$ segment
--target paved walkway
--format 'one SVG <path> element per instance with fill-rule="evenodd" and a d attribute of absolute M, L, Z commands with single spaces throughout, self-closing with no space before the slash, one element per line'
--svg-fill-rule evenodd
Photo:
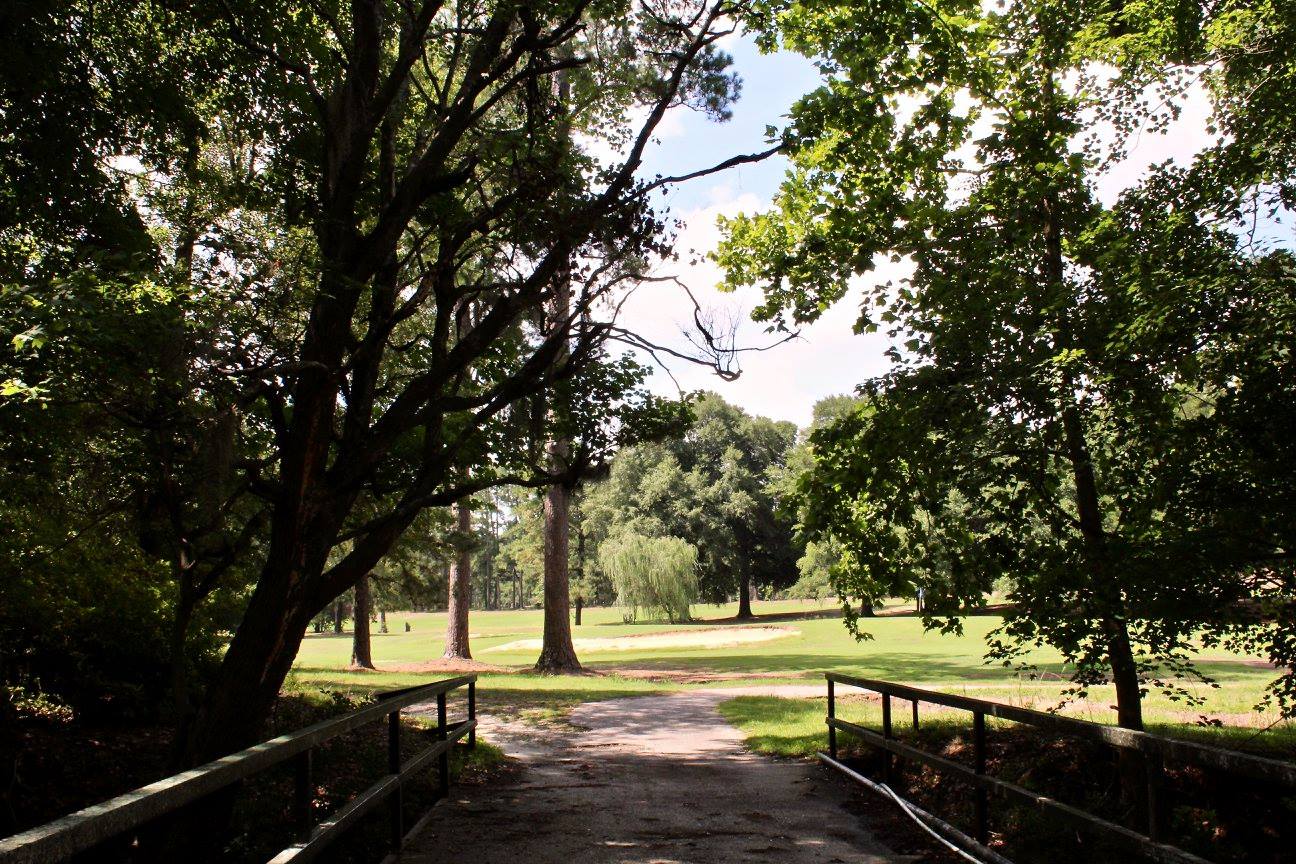
<path fill-rule="evenodd" d="M 744 751 L 740 734 L 717 714 L 716 705 L 740 691 L 694 691 L 583 704 L 572 711 L 571 722 L 589 731 L 565 732 L 483 720 L 480 735 L 519 761 L 520 769 L 502 782 L 478 787 L 456 787 L 401 860 L 413 864 L 468 862 L 482 864 L 730 864 L 741 862 L 891 864 L 912 860 L 883 848 L 846 807 L 851 791 L 847 784 L 815 763 L 773 760 Z"/>

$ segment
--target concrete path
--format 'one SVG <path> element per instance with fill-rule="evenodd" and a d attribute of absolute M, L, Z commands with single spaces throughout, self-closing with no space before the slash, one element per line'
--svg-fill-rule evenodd
<path fill-rule="evenodd" d="M 814 763 L 773 760 L 744 751 L 740 733 L 720 718 L 715 705 L 743 690 L 694 691 L 583 704 L 572 711 L 571 722 L 587 731 L 550 730 L 484 720 L 480 735 L 519 761 L 519 770 L 499 783 L 453 789 L 450 800 L 437 808 L 428 827 L 400 859 L 410 863 L 469 862 L 476 864 L 730 864 L 740 862 L 892 864 L 913 859 L 893 854 L 878 843 L 846 806 L 852 791 L 847 784 Z"/>

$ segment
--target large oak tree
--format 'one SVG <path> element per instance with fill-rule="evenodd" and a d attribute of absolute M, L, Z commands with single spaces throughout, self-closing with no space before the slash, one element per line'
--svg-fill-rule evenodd
<path fill-rule="evenodd" d="M 650 193 L 680 178 L 640 179 L 638 172 L 656 127 L 668 109 L 682 104 L 720 116 L 737 87 L 715 42 L 732 29 L 733 3 L 464 2 L 359 0 L 308 5 L 197 0 L 183 7 L 125 2 L 106 20 L 95 5 L 70 3 L 33 25 L 104 85 L 81 95 L 103 108 L 107 133 L 67 145 L 112 181 L 113 201 L 142 251 L 122 281 L 159 309 L 160 362 L 149 365 L 125 401 L 100 392 L 103 415 L 148 429 L 140 448 L 149 495 L 154 549 L 169 549 L 182 599 L 176 630 L 184 634 L 192 611 L 237 574 L 251 586 L 226 651 L 187 736 L 186 758 L 198 761 L 251 742 L 261 727 L 312 617 L 373 569 L 418 515 L 504 481 L 542 487 L 575 475 L 674 414 L 642 390 L 643 369 L 608 352 L 617 300 L 669 250 L 665 224 L 649 204 Z M 39 249 L 10 270 L 33 298 L 68 290 L 70 270 L 88 266 L 73 253 L 67 268 L 32 266 L 75 234 L 20 235 L 5 251 Z M 69 337 L 11 361 L 17 372 L 37 370 L 77 341 Z M 561 467 L 545 457 L 537 413 L 569 441 Z M 581 136 L 611 143 L 620 155 L 603 165 L 581 148 Z M 120 130 L 112 125 L 113 94 L 133 92 L 143 79 L 149 98 L 123 102 Z M 561 284 L 572 293 L 562 315 L 543 318 Z M 9 395 L 34 395 L 29 376 L 12 375 Z M 570 99 L 559 100 L 552 82 L 559 73 L 570 78 Z M 167 75 L 147 75 L 152 56 L 164 57 Z M 479 310 L 467 327 L 455 325 L 467 304 Z M 160 408 L 126 415 L 118 401 Z M 38 317 L 32 304 L 14 323 Z"/>

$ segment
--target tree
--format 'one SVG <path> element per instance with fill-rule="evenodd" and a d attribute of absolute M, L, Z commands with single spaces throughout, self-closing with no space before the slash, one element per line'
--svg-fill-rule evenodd
<path fill-rule="evenodd" d="M 1272 695 L 1286 715 L 1296 710 L 1296 569 L 1291 566 L 1296 461 L 1291 358 L 1286 348 L 1296 336 L 1290 278 L 1295 269 L 1285 214 L 1296 201 L 1296 162 L 1290 105 L 1296 82 L 1291 61 L 1296 23 L 1289 3 L 1224 2 L 1216 5 L 1152 3 L 1095 47 L 1103 59 L 1121 71 L 1110 109 L 1127 128 L 1129 114 L 1164 123 L 1197 85 L 1212 97 L 1212 125 L 1220 134 L 1186 167 L 1160 166 L 1137 188 L 1125 193 L 1119 212 L 1123 229 L 1140 238 L 1142 266 L 1165 282 L 1214 280 L 1220 301 L 1209 307 L 1210 319 L 1187 318 L 1204 332 L 1184 373 L 1197 396 L 1186 439 L 1175 443 L 1176 465 L 1185 475 L 1184 493 L 1169 502 L 1165 524 L 1176 527 L 1170 539 L 1178 549 L 1209 547 L 1198 563 L 1234 579 L 1221 613 L 1207 622 L 1206 640 L 1265 655 L 1286 672 L 1272 684 Z M 1173 291 L 1145 293 L 1140 314 L 1160 326 L 1183 326 L 1185 305 Z M 1152 89 L 1165 95 L 1154 103 L 1139 98 Z"/>
<path fill-rule="evenodd" d="M 367 574 L 359 580 L 354 587 L 353 637 L 352 666 L 371 670 L 375 669 L 372 654 L 371 632 L 370 628 L 372 612 L 370 586 L 370 578 Z"/>
<path fill-rule="evenodd" d="M 472 538 L 471 509 L 468 501 L 462 500 L 454 505 L 456 521 L 456 535 L 453 541 L 454 556 L 450 564 L 448 587 L 446 641 L 443 657 L 450 659 L 471 659 L 469 640 L 469 613 L 471 601 L 472 571 Z"/>
<path fill-rule="evenodd" d="M 202 141 L 199 101 L 215 111 L 247 97 L 247 63 L 224 52 L 204 34 L 210 16 L 169 14 L 149 4 L 22 3 L 7 4 L 0 23 L 25 45 L 25 60 L 0 63 L 5 144 L 0 147 L 0 314 L 13 337 L 0 356 L 0 406 L 6 473 L 16 481 L 5 497 L 19 508 L 40 507 L 37 486 L 78 488 L 76 503 L 50 523 L 52 544 L 40 551 L 42 539 L 27 531 L 6 537 L 6 550 L 22 560 L 36 553 L 54 567 L 40 578 L 30 564 L 18 570 L 75 596 L 81 592 L 75 559 L 100 540 L 90 526 L 113 529 L 102 544 L 110 569 L 134 570 L 153 597 L 127 614 L 138 637 L 130 644 L 168 661 L 172 714 L 182 727 L 192 712 L 189 675 L 207 668 L 252 573 L 242 560 L 257 537 L 258 507 L 226 502 L 232 470 L 230 383 L 185 366 L 187 352 L 206 350 L 201 320 L 212 308 L 223 308 L 231 330 L 242 331 L 245 323 L 229 295 L 214 291 L 200 302 L 190 292 L 195 219 L 220 216 L 242 190 L 214 181 L 214 195 L 194 195 L 197 183 L 158 189 L 110 157 L 130 152 L 152 166 L 167 163 L 194 179 L 213 180 L 204 157 L 227 143 L 219 134 Z M 141 660 L 120 663 L 145 683 L 128 689 L 152 694 L 151 664 Z M 174 219 L 172 232 L 155 231 L 149 213 Z M 52 686 L 80 686 L 61 673 L 44 678 Z M 223 130 L 236 137 L 246 129 L 232 116 Z M 162 651 L 151 641 L 159 626 L 165 634 Z M 110 689 L 115 674 L 100 677 Z"/>
<path fill-rule="evenodd" d="M 781 466 L 797 434 L 794 425 L 751 416 L 714 394 L 704 394 L 693 403 L 694 419 L 676 436 L 627 449 L 616 456 L 608 480 L 591 485 L 584 505 L 592 536 L 605 540 L 625 530 L 650 537 L 675 536 L 697 547 L 699 558 L 698 574 L 700 597 L 712 603 L 738 597 L 741 618 L 752 617 L 750 602 L 753 585 L 770 590 L 785 587 L 795 579 L 796 549 L 789 515 L 777 513 L 768 480 Z"/>
<path fill-rule="evenodd" d="M 1006 661 L 1033 644 L 1048 642 L 1074 663 L 1077 686 L 1112 680 L 1122 726 L 1141 728 L 1141 690 L 1164 671 L 1191 673 L 1185 653 L 1195 632 L 1239 595 L 1220 567 L 1200 565 L 1211 556 L 1201 534 L 1175 546 L 1164 518 L 1186 483 L 1166 444 L 1182 443 L 1201 388 L 1190 367 L 1212 313 L 1236 290 L 1219 227 L 1174 220 L 1171 269 L 1157 266 L 1128 211 L 1105 209 L 1092 188 L 1107 160 L 1101 137 L 1085 136 L 1084 111 L 1107 100 L 1086 50 L 1116 30 L 1104 5 L 1043 0 L 990 9 L 970 3 L 796 3 L 780 20 L 779 39 L 804 53 L 824 57 L 829 83 L 800 102 L 787 135 L 795 165 L 771 214 L 731 221 L 721 258 L 731 282 L 766 285 L 762 316 L 776 323 L 811 320 L 881 261 L 913 265 L 903 280 L 874 281 L 859 327 L 890 326 L 894 372 L 863 385 L 864 406 L 811 436 L 816 466 L 802 484 L 810 538 L 840 541 L 849 557 L 837 583 L 866 595 L 906 589 L 916 577 L 941 580 L 941 598 L 924 613 L 951 628 L 964 604 L 976 604 L 1000 575 L 1011 577 L 1015 604 L 990 651 Z M 1156 295 L 1202 313 L 1180 326 L 1145 314 Z"/>
<path fill-rule="evenodd" d="M 134 190 L 115 196 L 147 261 L 146 275 L 175 272 L 181 303 L 158 303 L 168 328 L 185 321 L 201 337 L 164 340 L 181 359 L 155 367 L 184 372 L 138 386 L 138 401 L 197 400 L 194 426 L 231 415 L 230 483 L 170 482 L 168 543 L 198 558 L 178 561 L 177 580 L 196 579 L 195 605 L 238 576 L 254 583 L 187 742 L 187 760 L 203 760 L 255 740 L 311 618 L 373 569 L 420 514 L 506 480 L 545 487 L 556 480 L 531 448 L 491 447 L 526 435 L 526 405 L 564 381 L 584 381 L 599 400 L 576 398 L 562 408 L 572 432 L 568 469 L 575 473 L 657 423 L 659 404 L 638 387 L 643 371 L 604 356 L 611 325 L 593 312 L 666 249 L 661 224 L 647 204 L 649 194 L 675 178 L 641 181 L 635 175 L 652 132 L 669 106 L 686 103 L 719 115 L 735 90 L 716 43 L 729 29 L 727 3 L 658 10 L 501 2 L 445 9 L 438 3 L 355 2 L 340 14 L 244 2 L 196 3 L 181 17 L 160 4 L 131 4 L 119 17 L 75 3 L 65 18 L 41 20 L 42 34 L 91 53 L 91 68 L 149 72 L 136 58 L 166 56 L 169 64 L 127 105 L 122 134 L 75 144 L 91 161 L 135 160 L 156 195 Z M 528 328 L 534 312 L 550 299 L 556 273 L 577 267 L 571 314 L 541 335 Z M 563 126 L 625 142 L 626 158 L 602 167 L 555 131 Z M 169 35 L 157 20 L 191 37 L 176 50 L 106 51 L 124 32 L 164 44 Z M 487 310 L 466 334 L 450 326 L 466 299 L 487 298 Z M 563 70 L 572 77 L 572 103 L 559 105 L 548 82 Z M 220 491 L 216 531 L 202 521 L 204 489 Z M 188 124 L 177 135 L 156 118 L 163 103 Z M 166 461 L 165 446 L 140 449 L 150 470 Z M 17 394 L 44 375 L 5 375 Z M 194 190 L 211 190 L 216 207 L 190 207 Z M 66 284 L 62 276 L 34 284 L 39 297 Z M 203 439 L 181 425 L 167 435 L 191 444 Z M 57 352 L 44 351 L 26 366 L 51 368 Z M 632 126 L 624 113 L 636 105 L 646 109 L 645 122 Z M 196 525 L 218 542 L 196 545 Z M 200 458 L 184 470 L 201 477 Z"/>
<path fill-rule="evenodd" d="M 543 613 L 542 646 L 534 668 L 538 672 L 551 674 L 580 672 L 582 668 L 576 655 L 571 633 L 570 608 L 569 539 L 569 501 L 571 484 L 556 481 L 545 490 L 543 506 L 544 525 L 543 544 Z M 568 467 L 571 445 L 560 424 L 551 422 L 564 406 L 560 402 L 550 417 L 550 433 L 545 447 L 550 470 L 557 474 L 564 473 Z M 556 274 L 554 292 L 545 322 L 548 329 L 557 327 L 570 316 L 571 294 L 571 272 L 565 269 Z M 558 98 L 565 103 L 569 97 L 566 79 L 560 78 Z M 555 357 L 556 364 L 567 360 L 567 347 L 564 341 Z M 563 392 L 554 394 L 560 399 Z"/>
<path fill-rule="evenodd" d="M 797 443 L 789 452 L 784 463 L 770 470 L 767 487 L 778 511 L 795 525 L 798 533 L 805 522 L 798 487 L 802 477 L 814 468 L 813 450 L 809 438 L 811 434 L 850 414 L 861 404 L 859 398 L 848 395 L 835 395 L 821 398 L 813 405 L 811 427 L 799 431 Z M 803 553 L 796 563 L 798 578 L 788 591 L 790 597 L 820 600 L 825 596 L 838 593 L 836 586 L 846 586 L 854 580 L 833 578 L 833 571 L 843 566 L 847 557 L 840 543 L 829 537 L 803 543 Z M 871 614 L 874 597 L 859 597 L 861 614 Z M 853 598 L 844 594 L 838 597 L 848 610 Z"/>
<path fill-rule="evenodd" d="M 695 419 L 682 437 L 665 443 L 683 471 L 696 473 L 710 500 L 710 507 L 723 517 L 723 527 L 713 539 L 724 539 L 714 547 L 698 546 L 704 550 L 703 595 L 715 600 L 736 589 L 740 620 L 753 617 L 750 604 L 754 586 L 782 587 L 792 581 L 797 552 L 791 541 L 791 522 L 777 512 L 767 489 L 768 474 L 782 465 L 796 438 L 795 425 L 752 416 L 714 394 L 705 394 L 694 404 Z"/>
<path fill-rule="evenodd" d="M 698 556 L 696 547 L 676 537 L 649 537 L 629 532 L 609 538 L 600 545 L 598 554 L 600 565 L 609 575 L 616 590 L 618 604 L 629 609 L 628 620 L 636 620 L 640 610 L 662 613 L 671 624 L 690 620 L 690 606 L 698 598 L 697 564 Z"/>
<path fill-rule="evenodd" d="M 832 569 L 842 558 L 842 551 L 831 540 L 822 543 L 810 542 L 806 544 L 804 554 L 797 561 L 798 580 L 787 590 L 787 596 L 796 599 L 809 599 L 820 601 L 826 596 L 834 596 Z"/>

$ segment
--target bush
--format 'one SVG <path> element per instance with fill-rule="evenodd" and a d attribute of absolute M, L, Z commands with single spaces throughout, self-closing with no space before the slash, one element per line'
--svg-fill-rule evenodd
<path fill-rule="evenodd" d="M 671 623 L 690 620 L 690 606 L 698 597 L 697 548 L 677 537 L 648 537 L 631 531 L 609 539 L 600 545 L 598 555 L 601 567 L 610 577 L 615 588 L 619 604 L 629 609 L 628 621 L 637 619 L 640 610 L 663 614 Z"/>

